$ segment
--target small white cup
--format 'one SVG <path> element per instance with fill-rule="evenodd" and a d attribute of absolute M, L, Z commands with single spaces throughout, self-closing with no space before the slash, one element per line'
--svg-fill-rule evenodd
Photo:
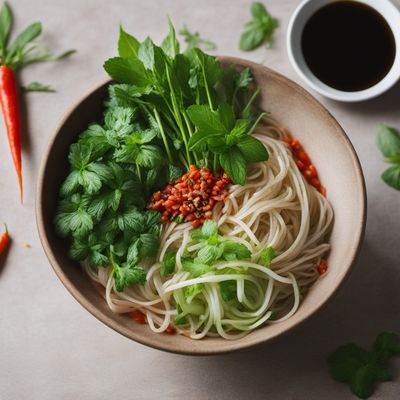
<path fill-rule="evenodd" d="M 305 82 L 316 91 L 322 95 L 337 101 L 350 102 L 362 101 L 376 97 L 386 91 L 396 83 L 400 77 L 400 11 L 388 0 L 362 0 L 361 2 L 372 7 L 382 15 L 389 25 L 394 35 L 396 47 L 396 53 L 394 62 L 391 68 L 385 77 L 375 85 L 364 90 L 349 92 L 335 89 L 327 85 L 321 81 L 311 72 L 306 63 L 303 56 L 301 46 L 301 38 L 304 26 L 311 16 L 319 9 L 328 4 L 333 2 L 333 0 L 304 0 L 296 9 L 290 20 L 287 33 L 287 47 L 289 59 L 296 71 Z M 340 28 L 340 23 L 337 27 Z"/>

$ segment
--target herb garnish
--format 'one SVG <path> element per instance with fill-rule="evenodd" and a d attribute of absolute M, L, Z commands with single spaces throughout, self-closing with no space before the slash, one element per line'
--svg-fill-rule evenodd
<path fill-rule="evenodd" d="M 400 355 L 400 339 L 397 334 L 385 332 L 377 336 L 373 346 L 373 351 L 369 352 L 355 344 L 349 344 L 339 347 L 328 359 L 331 375 L 337 381 L 349 384 L 353 393 L 360 398 L 365 399 L 372 395 L 376 383 L 391 380 L 391 375 L 388 369 L 387 363 L 392 356 Z"/>
<path fill-rule="evenodd" d="M 222 167 L 234 183 L 245 184 L 247 162 L 267 161 L 268 153 L 262 143 L 250 134 L 265 113 L 253 114 L 252 105 L 259 91 L 251 86 L 252 77 L 249 68 L 239 72 L 231 67 L 223 69 L 217 59 L 194 47 L 181 54 L 174 28 L 169 20 L 169 32 L 159 48 L 149 37 L 141 43 L 121 28 L 118 43 L 118 56 L 105 61 L 104 67 L 111 77 L 120 83 L 110 85 L 102 123 L 90 125 L 70 148 L 69 159 L 71 170 L 60 190 L 60 203 L 54 220 L 57 233 L 62 237 L 73 237 L 69 255 L 76 261 L 86 260 L 93 268 L 111 265 L 116 291 L 122 291 L 132 284 L 143 284 L 146 279 L 145 267 L 148 258 L 155 258 L 159 246 L 160 212 L 146 210 L 146 205 L 152 194 L 178 178 L 192 165 L 209 167 L 216 171 Z M 184 259 L 184 268 L 196 276 L 211 268 L 210 263 L 218 259 L 250 258 L 250 253 L 244 245 L 231 242 L 219 242 L 216 225 L 206 222 L 202 229 L 201 248 L 193 259 Z M 175 271 L 175 255 L 167 253 L 162 262 L 161 273 L 164 277 Z M 191 289 L 191 297 L 200 289 Z"/>
<path fill-rule="evenodd" d="M 155 45 L 149 37 L 142 43 L 120 28 L 119 55 L 106 61 L 104 67 L 111 77 L 122 84 L 115 87 L 114 94 L 121 102 L 131 104 L 149 123 L 148 129 L 152 129 L 162 141 L 168 163 L 175 165 L 181 164 L 187 171 L 190 165 L 211 167 L 216 172 L 221 166 L 234 182 L 242 185 L 245 183 L 247 162 L 267 161 L 268 154 L 263 144 L 250 135 L 254 127 L 265 114 L 254 115 L 251 107 L 259 91 L 250 87 L 252 77 L 248 69 L 239 72 L 232 68 L 223 69 L 216 58 L 206 54 L 198 48 L 190 48 L 183 54 L 179 53 L 179 46 L 173 26 L 169 20 L 169 33 L 160 46 Z M 131 142 L 119 154 L 119 161 L 127 161 L 131 154 Z M 146 158 L 147 150 L 156 152 L 155 148 L 145 149 L 144 160 L 139 156 L 142 163 L 154 161 L 154 157 Z M 129 162 L 135 162 L 132 157 Z"/>
<path fill-rule="evenodd" d="M 265 43 L 269 46 L 271 46 L 275 29 L 279 26 L 278 20 L 272 17 L 263 4 L 258 2 L 252 2 L 251 8 L 252 20 L 246 23 L 240 39 L 240 49 L 244 51 L 250 51 L 255 49 Z"/>
<path fill-rule="evenodd" d="M 186 42 L 187 46 L 186 50 L 197 47 L 199 48 L 203 46 L 205 50 L 214 50 L 218 47 L 216 45 L 213 41 L 205 39 L 201 37 L 199 32 L 197 32 L 193 33 L 189 31 L 186 25 L 184 25 L 179 32 L 180 35 L 183 36 L 185 42 Z"/>
<path fill-rule="evenodd" d="M 388 163 L 393 164 L 382 175 L 382 179 L 390 186 L 400 191 L 400 133 L 393 128 L 381 124 L 378 128 L 377 140 L 376 141 L 378 147 L 382 153 Z"/>

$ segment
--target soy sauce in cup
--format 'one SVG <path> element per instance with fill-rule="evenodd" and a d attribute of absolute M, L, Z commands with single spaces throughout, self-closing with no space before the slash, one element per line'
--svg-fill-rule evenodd
<path fill-rule="evenodd" d="M 313 74 L 322 82 L 335 89 L 348 92 L 360 91 L 372 87 L 382 80 L 392 68 L 396 55 L 396 43 L 394 35 L 387 21 L 380 13 L 370 6 L 364 3 L 356 1 L 333 1 L 316 10 L 305 23 L 301 37 L 301 48 L 305 62 Z"/>

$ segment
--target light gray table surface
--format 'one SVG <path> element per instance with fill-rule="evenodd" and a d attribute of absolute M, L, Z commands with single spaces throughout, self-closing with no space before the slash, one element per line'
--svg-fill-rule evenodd
<path fill-rule="evenodd" d="M 24 161 L 25 205 L 19 205 L 16 181 L 2 122 L 0 128 L 0 220 L 7 221 L 13 238 L 12 245 L 0 265 L 0 400 L 107 399 L 316 399 L 354 399 L 347 387 L 330 379 L 324 358 L 337 346 L 353 340 L 368 347 L 377 333 L 385 330 L 400 331 L 400 193 L 386 186 L 379 177 L 385 166 L 375 146 L 376 125 L 381 122 L 400 128 L 400 84 L 379 98 L 364 103 L 346 105 L 319 98 L 344 127 L 360 157 L 366 179 L 368 195 L 368 219 L 364 245 L 351 277 L 325 309 L 288 334 L 259 348 L 229 355 L 196 358 L 169 354 L 154 350 L 128 340 L 99 322 L 81 307 L 65 289 L 52 270 L 40 245 L 34 215 L 35 180 L 44 149 L 58 121 L 74 101 L 106 76 L 101 66 L 105 59 L 115 54 L 119 21 L 129 31 L 141 38 L 150 35 L 159 42 L 166 31 L 166 14 L 170 16 L 178 28 L 184 24 L 216 42 L 218 54 L 238 56 L 260 62 L 299 82 L 286 54 L 285 39 L 288 20 L 299 1 L 281 0 L 266 0 L 269 10 L 281 21 L 273 48 L 244 53 L 238 50 L 238 41 L 242 24 L 248 20 L 250 0 L 121 0 L 117 1 L 97 0 L 11 0 L 17 29 L 37 19 L 44 24 L 44 40 L 55 50 L 76 48 L 78 53 L 65 62 L 32 66 L 21 72 L 21 82 L 27 83 L 35 80 L 52 84 L 58 91 L 53 94 L 34 93 L 25 95 L 24 119 L 29 127 L 24 132 Z M 393 364 L 395 381 L 380 385 L 373 399 L 398 399 L 400 395 L 400 363 L 398 359 Z"/>

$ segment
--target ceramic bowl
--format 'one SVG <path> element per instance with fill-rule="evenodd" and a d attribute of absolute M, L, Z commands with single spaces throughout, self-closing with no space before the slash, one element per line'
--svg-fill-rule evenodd
<path fill-rule="evenodd" d="M 364 181 L 358 158 L 350 141 L 338 123 L 321 104 L 302 88 L 287 78 L 263 66 L 235 58 L 224 57 L 220 60 L 224 64 L 234 64 L 239 68 L 248 67 L 252 70 L 256 82 L 261 87 L 260 106 L 269 112 L 301 141 L 318 169 L 321 180 L 327 190 L 327 196 L 333 207 L 335 215 L 331 239 L 332 248 L 328 260 L 329 269 L 327 274 L 316 282 L 305 298 L 296 314 L 284 322 L 265 326 L 238 340 L 230 341 L 218 338 L 207 338 L 198 341 L 179 335 L 154 334 L 146 325 L 137 324 L 127 315 L 114 314 L 109 308 L 98 290 L 79 265 L 68 257 L 68 241 L 59 239 L 55 234 L 52 222 L 58 199 L 58 191 L 69 170 L 67 155 L 69 147 L 89 123 L 100 119 L 108 82 L 103 83 L 82 97 L 66 114 L 56 129 L 45 151 L 37 183 L 36 213 L 38 228 L 43 247 L 54 270 L 64 285 L 80 304 L 102 322 L 128 338 L 149 346 L 171 352 L 197 355 L 230 352 L 266 342 L 292 329 L 319 310 L 334 294 L 349 273 L 357 255 L 363 235 L 366 217 L 366 202 Z"/>

